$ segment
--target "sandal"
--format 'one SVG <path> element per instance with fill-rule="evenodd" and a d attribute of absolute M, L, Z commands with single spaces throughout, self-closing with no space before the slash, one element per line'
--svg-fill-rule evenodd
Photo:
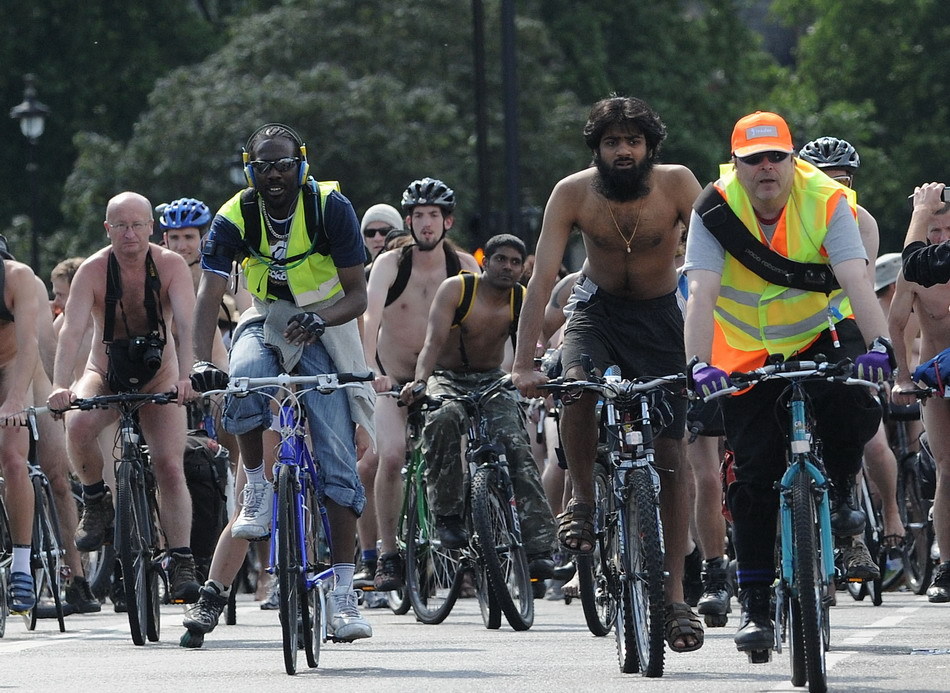
<path fill-rule="evenodd" d="M 10 609 L 11 613 L 20 613 L 27 612 L 35 607 L 35 596 L 34 581 L 32 575 L 22 572 L 13 572 L 10 576 Z"/>
<path fill-rule="evenodd" d="M 557 516 L 558 524 L 558 540 L 565 551 L 572 554 L 583 554 L 588 555 L 593 553 L 596 541 L 596 536 L 594 532 L 594 516 L 595 508 L 589 504 L 571 500 L 564 512 Z M 590 548 L 581 548 L 585 544 Z"/>
<path fill-rule="evenodd" d="M 895 549 L 902 550 L 904 546 L 904 535 L 890 534 L 882 537 L 880 544 L 883 549 Z"/>
<path fill-rule="evenodd" d="M 689 652 L 697 650 L 703 646 L 704 640 L 704 632 L 701 620 L 685 602 L 671 602 L 664 607 L 665 630 L 665 638 L 671 650 L 675 652 Z M 695 644 L 677 647 L 674 643 L 679 639 L 694 638 Z"/>

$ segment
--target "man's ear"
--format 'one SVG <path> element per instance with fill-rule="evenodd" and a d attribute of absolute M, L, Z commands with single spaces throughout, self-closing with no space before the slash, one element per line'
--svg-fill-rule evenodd
<path fill-rule="evenodd" d="M 452 228 L 454 221 L 454 215 L 450 214 L 444 217 L 444 227 L 446 231 Z"/>

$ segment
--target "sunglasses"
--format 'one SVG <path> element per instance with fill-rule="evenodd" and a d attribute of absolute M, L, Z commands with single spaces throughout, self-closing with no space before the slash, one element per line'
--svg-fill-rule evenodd
<path fill-rule="evenodd" d="M 395 228 L 393 227 L 387 227 L 383 228 L 375 228 L 377 229 L 368 228 L 363 231 L 363 235 L 367 238 L 371 238 L 377 235 L 385 236 Z"/>
<path fill-rule="evenodd" d="M 252 166 L 255 172 L 261 174 L 265 174 L 273 167 L 279 172 L 283 173 L 289 170 L 301 161 L 299 157 L 285 157 L 275 160 L 258 160 L 250 161 L 248 165 Z"/>
<path fill-rule="evenodd" d="M 840 184 L 850 188 L 854 178 L 850 175 L 833 176 L 832 179 Z"/>
<path fill-rule="evenodd" d="M 790 156 L 789 152 L 771 151 L 766 152 L 762 152 L 743 157 L 737 157 L 738 160 L 747 165 L 754 166 L 761 164 L 766 157 L 770 163 L 776 163 L 782 162 Z"/>

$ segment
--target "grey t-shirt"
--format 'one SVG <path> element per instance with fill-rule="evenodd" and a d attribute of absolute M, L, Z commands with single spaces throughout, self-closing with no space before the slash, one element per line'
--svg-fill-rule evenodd
<path fill-rule="evenodd" d="M 848 206 L 846 198 L 842 198 L 833 213 L 823 245 L 828 255 L 829 264 L 833 267 L 843 261 L 858 258 L 867 261 L 867 255 L 858 228 L 857 223 Z M 722 274 L 725 256 L 725 251 L 720 243 L 707 228 L 697 213 L 693 210 L 690 220 L 683 271 L 687 272 L 693 269 L 708 270 Z M 771 239 L 777 225 L 759 225 L 767 238 Z"/>

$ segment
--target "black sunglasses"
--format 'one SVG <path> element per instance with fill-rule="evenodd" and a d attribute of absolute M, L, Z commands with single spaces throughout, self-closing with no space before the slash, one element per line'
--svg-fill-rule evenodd
<path fill-rule="evenodd" d="M 790 156 L 789 152 L 771 151 L 766 152 L 762 152 L 743 157 L 737 157 L 738 160 L 747 165 L 754 166 L 761 164 L 764 159 L 768 158 L 769 162 L 774 163 L 782 162 Z"/>
<path fill-rule="evenodd" d="M 288 171 L 301 160 L 297 157 L 285 157 L 275 160 L 258 160 L 250 161 L 248 165 L 252 166 L 255 172 L 261 174 L 265 174 L 269 171 L 271 167 L 282 173 Z"/>
<path fill-rule="evenodd" d="M 363 234 L 366 238 L 371 238 L 377 235 L 381 235 L 384 236 L 394 229 L 394 227 L 385 227 L 383 228 L 378 228 L 374 229 L 370 228 L 364 229 Z"/>

